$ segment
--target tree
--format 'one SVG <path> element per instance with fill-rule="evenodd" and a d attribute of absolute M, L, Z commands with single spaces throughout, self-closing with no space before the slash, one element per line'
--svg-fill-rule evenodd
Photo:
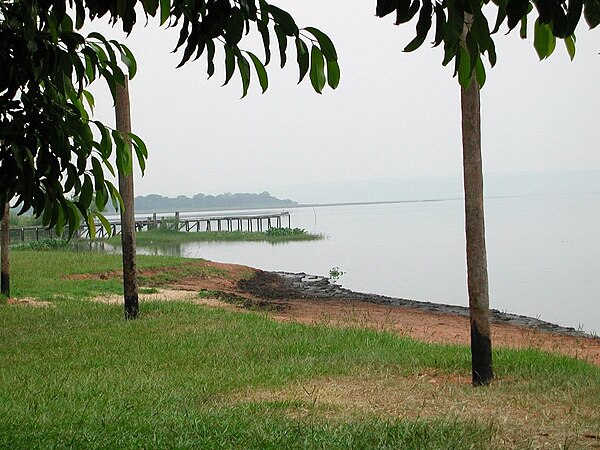
<path fill-rule="evenodd" d="M 121 234 L 123 269 L 124 301 L 125 319 L 136 319 L 139 313 L 138 288 L 136 261 L 136 245 L 134 203 L 134 188 L 133 171 L 130 166 L 132 157 L 129 145 L 127 155 L 128 162 L 127 174 L 119 173 L 119 192 L 123 201 L 123 206 L 120 211 L 121 223 Z M 115 110 L 116 116 L 116 128 L 126 136 L 126 143 L 130 144 L 131 123 L 129 94 L 127 77 L 125 77 L 124 85 L 117 85 Z"/>
<path fill-rule="evenodd" d="M 330 39 L 318 29 L 311 27 L 299 28 L 287 12 L 262 0 L 154 0 L 132 1 L 68 0 L 68 6 L 74 9 L 74 21 L 67 12 L 67 0 L 1 0 L 0 5 L 0 169 L 0 201 L 13 200 L 23 211 L 31 209 L 36 217 L 42 216 L 44 225 L 57 227 L 59 234 L 67 224 L 71 234 L 78 227 L 80 214 L 86 218 L 90 227 L 94 229 L 94 214 L 90 212 L 92 198 L 101 210 L 111 198 L 114 204 L 120 203 L 118 191 L 104 176 L 104 169 L 116 174 L 110 159 L 116 153 L 117 170 L 121 172 L 127 145 L 123 134 L 91 119 L 89 111 L 93 106 L 93 97 L 84 89 L 99 77 L 106 81 L 114 97 L 117 85 L 124 82 L 123 65 L 131 78 L 136 74 L 135 59 L 127 47 L 115 41 L 108 41 L 99 33 L 92 33 L 86 38 L 77 32 L 87 21 L 107 15 L 113 24 L 119 23 L 128 34 L 134 29 L 139 11 L 147 18 L 158 17 L 161 25 L 181 28 L 176 48 L 182 52 L 182 65 L 205 54 L 208 76 L 214 75 L 217 48 L 222 49 L 227 83 L 239 72 L 244 96 L 248 93 L 252 66 L 263 92 L 268 88 L 267 66 L 271 59 L 271 44 L 273 33 L 276 39 L 282 67 L 287 63 L 288 40 L 294 43 L 301 82 L 307 74 L 315 91 L 321 93 L 327 83 L 332 88 L 337 87 L 340 75 L 336 51 Z M 251 31 L 260 33 L 265 53 L 264 62 L 253 53 L 240 47 L 243 36 Z M 142 166 L 147 155 L 141 139 L 131 133 L 131 143 Z M 97 215 L 106 227 L 107 222 Z"/>
<path fill-rule="evenodd" d="M 10 270 L 9 250 L 10 240 L 10 206 L 7 201 L 4 206 L 3 215 L 0 227 L 0 253 L 1 251 L 0 261 L 1 270 L 0 277 L 0 293 L 8 298 L 10 295 L 10 276 L 9 278 Z"/>
<path fill-rule="evenodd" d="M 81 215 L 86 219 L 93 236 L 96 216 L 108 231 L 109 225 L 102 215 L 92 210 L 92 198 L 98 210 L 102 210 L 110 198 L 124 213 L 124 203 L 115 187 L 104 177 L 104 168 L 116 175 L 109 159 L 116 147 L 116 164 L 120 180 L 130 179 L 132 146 L 143 171 L 147 151 L 142 140 L 126 128 L 111 130 L 99 121 L 91 121 L 87 106 L 94 108 L 94 98 L 84 88 L 99 77 L 106 81 L 115 100 L 127 80 L 118 60 L 117 54 L 132 78 L 136 71 L 135 58 L 126 46 L 93 32 L 86 38 L 76 32 L 85 22 L 108 14 L 113 25 L 120 22 L 127 33 L 131 32 L 136 22 L 136 1 L 69 0 L 69 6 L 75 9 L 75 22 L 67 13 L 66 0 L 12 1 L 1 0 L 0 9 L 0 201 L 7 202 L 14 198 L 23 211 L 31 209 L 49 227 L 56 226 L 58 234 L 68 223 L 70 236 L 78 229 Z M 160 24 L 174 27 L 181 24 L 180 35 L 175 50 L 183 49 L 182 59 L 178 67 L 206 53 L 208 77 L 214 75 L 216 47 L 223 49 L 227 85 L 237 70 L 242 81 L 243 97 L 248 93 L 252 64 L 263 92 L 269 87 L 266 67 L 271 59 L 271 33 L 276 35 L 282 68 L 286 65 L 288 39 L 294 40 L 301 82 L 307 74 L 315 91 L 321 93 L 327 82 L 334 90 L 339 83 L 340 73 L 335 49 L 329 37 L 314 27 L 299 28 L 287 12 L 262 0 L 146 0 L 138 3 L 146 17 L 160 16 Z M 125 232 L 131 261 L 124 254 L 125 310 L 127 319 L 137 317 L 137 285 L 135 281 L 135 241 Z M 261 35 L 265 54 L 264 64 L 254 53 L 240 48 L 241 39 L 253 29 Z M 90 126 L 93 122 L 101 139 L 95 137 Z"/>
<path fill-rule="evenodd" d="M 118 154 L 123 152 L 122 135 L 112 132 L 100 122 L 91 120 L 88 111 L 93 105 L 93 97 L 83 88 L 98 77 L 103 78 L 112 86 L 124 75 L 114 55 L 117 50 L 129 65 L 129 72 L 134 73 L 135 66 L 127 48 L 115 42 L 108 42 L 100 35 L 92 35 L 86 39 L 73 30 L 73 21 L 66 14 L 60 17 L 51 10 L 47 11 L 35 2 L 12 2 L 2 1 L 0 8 L 0 200 L 6 202 L 14 199 L 15 206 L 20 206 L 22 212 L 30 210 L 48 226 L 56 226 L 59 235 L 67 224 L 71 234 L 78 228 L 81 214 L 93 226 L 94 219 L 89 210 L 94 193 L 100 210 L 110 198 L 117 199 L 117 189 L 104 177 L 103 166 L 115 173 L 109 160 L 113 152 L 114 141 Z M 97 143 L 92 128 L 96 128 L 102 139 Z"/>
<path fill-rule="evenodd" d="M 486 250 L 483 199 L 483 171 L 481 163 L 480 104 L 479 89 L 485 83 L 486 75 L 481 56 L 486 54 L 492 66 L 496 63 L 495 45 L 492 36 L 506 20 L 509 30 L 513 30 L 521 22 L 520 34 L 525 38 L 527 31 L 527 15 L 534 9 L 528 0 L 499 0 L 494 2 L 497 8 L 496 26 L 491 30 L 482 9 L 489 1 L 446 0 L 439 2 L 428 0 L 377 0 L 376 16 L 383 17 L 396 12 L 396 25 L 408 22 L 419 12 L 414 39 L 403 50 L 407 52 L 414 51 L 422 45 L 435 21 L 434 47 L 444 43 L 443 66 L 454 60 L 454 73 L 458 78 L 461 88 L 462 134 L 463 152 L 463 170 L 465 201 L 465 228 L 467 247 L 467 271 L 471 333 L 472 379 L 474 385 L 488 385 L 493 377 Z M 551 0 L 536 0 L 535 4 L 538 14 L 534 27 L 534 46 L 541 60 L 553 52 L 557 38 L 563 38 L 570 57 L 574 58 L 575 48 L 574 31 L 584 8 L 584 0 L 557 1 Z M 590 27 L 594 29 L 600 22 L 600 2 L 596 0 L 585 0 L 585 17 Z"/>

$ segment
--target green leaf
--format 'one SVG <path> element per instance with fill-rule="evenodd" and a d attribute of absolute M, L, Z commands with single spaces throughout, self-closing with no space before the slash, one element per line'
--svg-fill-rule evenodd
<path fill-rule="evenodd" d="M 490 35 L 489 25 L 486 18 L 480 10 L 475 14 L 473 16 L 473 22 L 470 31 L 470 33 L 480 49 L 481 49 L 481 53 L 494 47 L 494 42 Z"/>
<path fill-rule="evenodd" d="M 243 92 L 242 98 L 247 95 L 248 89 L 250 82 L 250 68 L 249 63 L 245 57 L 240 53 L 237 57 L 237 62 L 242 82 Z"/>
<path fill-rule="evenodd" d="M 158 8 L 159 3 L 158 0 L 141 0 L 141 2 L 146 13 L 153 17 L 155 16 Z"/>
<path fill-rule="evenodd" d="M 317 40 L 323 54 L 328 61 L 337 61 L 338 58 L 336 50 L 334 45 L 330 38 L 324 33 L 317 29 L 313 27 L 307 27 L 303 29 L 313 34 Z"/>
<path fill-rule="evenodd" d="M 329 86 L 333 89 L 336 89 L 339 84 L 340 78 L 340 69 L 337 61 L 327 61 L 327 78 Z"/>
<path fill-rule="evenodd" d="M 318 46 L 313 45 L 311 49 L 311 58 L 310 77 L 311 83 L 314 89 L 317 93 L 321 93 L 325 85 L 326 81 L 325 72 L 324 59 L 323 55 L 321 51 Z"/>
<path fill-rule="evenodd" d="M 498 8 L 498 11 L 496 20 L 492 34 L 494 34 L 499 31 L 499 28 L 506 18 L 507 15 L 506 8 L 508 1 L 509 0 L 496 0 L 495 2 Z"/>
<path fill-rule="evenodd" d="M 100 151 L 103 158 L 107 158 L 111 155 L 112 151 L 112 141 L 110 137 L 110 134 L 108 130 L 102 123 L 98 121 L 92 122 L 97 126 L 101 134 Z"/>
<path fill-rule="evenodd" d="M 270 45 L 270 34 L 267 26 L 263 21 L 258 21 L 257 26 L 258 30 L 261 35 L 263 43 L 265 54 L 265 66 L 269 64 L 271 56 Z"/>
<path fill-rule="evenodd" d="M 554 49 L 555 41 L 551 28 L 549 24 L 543 24 L 536 20 L 534 26 L 534 42 L 533 44 L 536 51 L 540 60 L 547 58 L 551 54 Z"/>
<path fill-rule="evenodd" d="M 527 25 L 528 21 L 527 20 L 527 16 L 525 16 L 521 19 L 520 23 L 521 23 L 519 34 L 522 40 L 527 38 Z"/>
<path fill-rule="evenodd" d="M 208 78 L 212 77 L 214 73 L 215 69 L 214 61 L 215 49 L 215 45 L 213 41 L 209 39 L 206 43 L 207 55 L 207 70 Z"/>
<path fill-rule="evenodd" d="M 92 113 L 92 115 L 94 110 L 95 104 L 94 98 L 93 96 L 90 92 L 86 90 L 82 90 L 82 92 L 81 92 L 83 99 L 84 97 L 89 106 Z"/>
<path fill-rule="evenodd" d="M 295 40 L 297 55 L 297 63 L 300 71 L 298 84 L 303 80 L 305 76 L 308 71 L 310 63 L 310 58 L 308 48 L 304 42 L 299 36 Z"/>
<path fill-rule="evenodd" d="M 516 27 L 518 23 L 524 19 L 526 20 L 526 16 L 528 11 L 531 6 L 528 0 L 509 0 L 506 6 L 507 22 L 510 31 L 511 30 Z M 523 27 L 520 31 L 523 32 Z M 526 33 L 526 27 L 525 30 Z"/>
<path fill-rule="evenodd" d="M 382 18 L 380 17 L 384 17 L 394 11 L 396 7 L 395 2 L 392 0 L 377 0 L 376 7 L 376 16 Z"/>
<path fill-rule="evenodd" d="M 61 238 L 64 232 L 64 227 L 66 223 L 65 212 L 66 207 L 61 203 L 59 202 L 55 204 L 54 210 L 58 213 L 55 218 L 54 216 L 55 222 L 55 226 L 56 234 Z"/>
<path fill-rule="evenodd" d="M 261 17 L 260 19 L 262 23 L 264 23 L 265 27 L 269 22 L 269 13 L 268 15 L 269 10 L 269 6 L 265 0 L 259 0 L 260 13 Z"/>
<path fill-rule="evenodd" d="M 96 77 L 96 65 L 93 63 L 88 54 L 85 54 L 85 58 L 86 78 L 88 84 L 92 82 Z"/>
<path fill-rule="evenodd" d="M 118 211 L 124 211 L 124 208 L 125 209 L 123 200 L 119 192 L 115 187 L 110 181 L 106 180 L 106 185 L 108 189 L 113 207 Z"/>
<path fill-rule="evenodd" d="M 398 5 L 396 9 L 396 16 L 395 25 L 399 25 L 407 22 L 411 20 L 416 14 L 419 10 L 419 0 L 413 0 L 411 4 L 409 0 L 403 0 L 398 2 Z"/>
<path fill-rule="evenodd" d="M 106 190 L 106 186 L 105 188 L 104 183 L 99 190 L 97 187 L 96 192 L 95 203 L 98 210 L 104 210 L 108 200 L 108 196 Z"/>
<path fill-rule="evenodd" d="M 573 60 L 575 56 L 576 50 L 575 43 L 575 39 L 574 35 L 564 38 L 564 42 L 568 53 L 571 60 Z"/>
<path fill-rule="evenodd" d="M 600 0 L 586 0 L 584 4 L 584 17 L 590 29 L 593 29 L 600 24 Z"/>
<path fill-rule="evenodd" d="M 86 216 L 87 221 L 88 231 L 90 238 L 93 239 L 96 237 L 96 229 L 94 217 L 92 213 L 88 212 Z"/>
<path fill-rule="evenodd" d="M 475 73 L 477 82 L 481 88 L 482 87 L 483 87 L 485 83 L 486 79 L 486 72 L 481 58 L 478 58 L 475 67 Z"/>
<path fill-rule="evenodd" d="M 458 64 L 458 72 L 459 82 L 461 86 L 466 89 L 470 86 L 472 72 L 471 71 L 471 65 L 469 55 L 466 49 L 461 46 Z"/>
<path fill-rule="evenodd" d="M 120 173 L 125 176 L 129 176 L 132 172 L 133 167 L 132 162 L 130 147 L 124 138 L 121 132 L 117 130 L 112 130 L 112 136 L 114 141 L 116 145 L 116 156 L 117 168 Z"/>
<path fill-rule="evenodd" d="M 423 4 L 420 12 L 416 27 L 416 35 L 414 39 L 404 48 L 403 52 L 411 52 L 419 48 L 425 40 L 428 32 L 430 30 L 432 23 L 432 16 L 433 6 L 431 2 L 427 0 L 423 0 Z"/>
<path fill-rule="evenodd" d="M 160 25 L 162 25 L 166 22 L 169 17 L 170 14 L 171 4 L 170 0 L 160 0 L 160 7 L 161 11 L 160 16 Z"/>
<path fill-rule="evenodd" d="M 121 59 L 124 64 L 128 67 L 128 71 L 129 79 L 133 79 L 137 72 L 137 63 L 135 58 L 133 54 L 128 47 L 122 44 L 119 44 L 119 48 L 121 51 Z"/>
<path fill-rule="evenodd" d="M 477 61 L 480 59 L 479 52 L 479 48 L 471 32 L 467 32 L 466 39 L 465 41 L 467 50 L 469 54 L 469 58 L 470 64 L 469 72 L 472 73 L 474 72 Z"/>
<path fill-rule="evenodd" d="M 287 60 L 286 52 L 287 48 L 287 37 L 282 27 L 276 24 L 274 28 L 278 42 L 278 44 L 280 55 L 280 62 L 281 60 L 280 66 L 282 69 L 285 65 Z"/>
<path fill-rule="evenodd" d="M 44 207 L 42 217 L 42 224 L 46 226 L 50 226 L 50 224 L 52 213 L 52 204 L 50 200 L 50 196 L 46 196 L 45 199 L 44 203 Z"/>
<path fill-rule="evenodd" d="M 67 201 L 67 207 L 66 211 L 67 215 L 69 229 L 68 238 L 70 240 L 74 234 L 79 228 L 80 224 L 79 211 L 75 205 L 71 201 Z"/>
<path fill-rule="evenodd" d="M 433 43 L 434 47 L 438 46 L 443 40 L 445 32 L 446 18 L 444 9 L 441 4 L 437 3 L 435 5 L 436 27 L 435 35 Z"/>
<path fill-rule="evenodd" d="M 250 57 L 253 63 L 258 76 L 260 85 L 262 89 L 262 94 L 266 91 L 268 87 L 268 76 L 264 66 L 260 60 L 254 54 L 250 52 L 246 52 Z"/>
<path fill-rule="evenodd" d="M 147 148 L 143 140 L 138 136 L 130 132 L 130 137 L 137 156 L 139 166 L 141 170 L 143 177 L 145 170 L 146 164 L 146 160 L 148 156 Z"/>
<path fill-rule="evenodd" d="M 222 86 L 225 86 L 231 79 L 235 71 L 235 56 L 234 51 L 232 47 L 228 45 L 224 45 L 225 57 L 225 80 Z"/>
<path fill-rule="evenodd" d="M 110 224 L 106 218 L 99 212 L 94 212 L 94 214 L 98 219 L 105 230 L 107 235 L 110 236 L 112 231 L 111 228 Z M 106 204 L 105 202 L 104 205 Z"/>
<path fill-rule="evenodd" d="M 92 201 L 93 197 L 93 188 L 92 181 L 89 175 L 86 174 L 84 177 L 84 183 L 83 183 L 79 197 L 79 201 L 85 209 L 88 209 Z"/>
<path fill-rule="evenodd" d="M 92 174 L 94 175 L 96 192 L 97 191 L 99 191 L 103 188 L 104 184 L 104 174 L 101 163 L 95 158 L 93 156 L 92 161 Z"/>
<path fill-rule="evenodd" d="M 182 59 L 176 68 L 180 68 L 190 59 L 196 48 L 200 47 L 202 51 L 204 47 L 204 41 L 199 41 L 199 36 L 200 30 L 198 26 L 194 26 L 191 33 L 188 38 L 186 47 L 183 54 Z M 202 52 L 199 50 L 198 55 Z"/>
<path fill-rule="evenodd" d="M 233 46 L 237 45 L 240 41 L 242 37 L 244 29 L 244 18 L 239 8 L 233 7 L 231 10 L 230 16 L 225 27 L 224 31 L 224 35 L 226 43 Z"/>
<path fill-rule="evenodd" d="M 109 170 L 110 174 L 114 177 L 118 176 L 117 175 L 112 165 L 108 159 L 104 158 L 102 160 L 102 164 Z"/>
<path fill-rule="evenodd" d="M 286 35 L 291 36 L 297 36 L 299 32 L 298 28 L 294 20 L 290 14 L 283 10 L 273 5 L 268 5 L 268 11 L 271 15 L 274 21 L 281 26 Z"/>

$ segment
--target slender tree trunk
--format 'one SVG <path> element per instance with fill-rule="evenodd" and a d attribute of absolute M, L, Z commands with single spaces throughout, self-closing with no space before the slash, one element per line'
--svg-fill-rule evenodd
<path fill-rule="evenodd" d="M 474 385 L 487 385 L 493 379 L 490 324 L 488 282 L 485 236 L 482 159 L 481 154 L 480 103 L 479 87 L 474 76 L 469 87 L 461 89 L 462 132 L 465 206 L 465 222 L 468 284 L 471 337 L 472 369 L 472 381 Z"/>
<path fill-rule="evenodd" d="M 120 212 L 121 216 L 121 233 L 123 260 L 124 306 L 126 319 L 134 319 L 138 317 L 139 311 L 138 286 L 136 263 L 136 243 L 134 209 L 134 193 L 133 172 L 126 176 L 119 173 L 119 189 L 124 205 Z M 125 133 L 131 133 L 130 106 L 127 77 L 124 86 L 117 84 L 116 95 L 116 125 L 118 130 Z M 131 159 L 131 140 L 126 135 L 127 151 L 130 152 L 129 158 Z"/>
<path fill-rule="evenodd" d="M 10 297 L 10 264 L 9 255 L 10 233 L 10 227 L 9 220 L 10 208 L 8 200 L 4 206 L 4 210 L 1 223 L 0 234 L 1 270 L 0 281 L 0 290 L 1 294 L 7 297 Z"/>

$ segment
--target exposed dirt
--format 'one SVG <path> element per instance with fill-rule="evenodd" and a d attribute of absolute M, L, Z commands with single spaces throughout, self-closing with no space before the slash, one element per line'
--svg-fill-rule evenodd
<path fill-rule="evenodd" d="M 264 310 L 275 320 L 283 322 L 295 322 L 345 327 L 358 327 L 384 330 L 432 343 L 468 344 L 470 340 L 469 319 L 455 314 L 446 314 L 400 306 L 392 306 L 341 298 L 308 298 L 302 293 L 281 282 L 278 275 L 243 266 L 202 261 L 204 266 L 219 269 L 219 273 L 199 276 L 187 276 L 173 282 L 166 282 L 161 285 L 162 291 L 157 294 L 141 295 L 142 300 L 189 300 L 207 305 L 248 310 Z M 530 328 L 505 324 L 492 324 L 493 345 L 498 347 L 521 348 L 534 348 L 575 357 L 600 366 L 600 339 L 571 336 L 535 330 Z M 141 273 L 148 278 L 159 272 L 146 270 Z M 101 301 L 122 301 L 116 298 L 105 298 Z M 101 274 L 93 276 L 113 276 L 113 274 Z"/>
<path fill-rule="evenodd" d="M 55 306 L 50 302 L 40 300 L 32 298 L 18 298 L 20 299 L 9 298 L 7 300 L 7 304 L 12 305 L 26 306 L 37 307 L 51 307 Z"/>
<path fill-rule="evenodd" d="M 275 320 L 348 327 L 354 326 L 389 331 L 427 342 L 453 344 L 468 344 L 470 340 L 469 319 L 457 315 L 436 313 L 402 307 L 379 305 L 354 301 L 322 299 L 314 300 L 294 300 L 286 302 L 290 307 L 283 312 L 271 314 Z M 567 336 L 534 330 L 528 328 L 502 324 L 492 324 L 492 340 L 494 346 L 514 348 L 535 348 L 579 358 L 600 366 L 600 340 Z"/>

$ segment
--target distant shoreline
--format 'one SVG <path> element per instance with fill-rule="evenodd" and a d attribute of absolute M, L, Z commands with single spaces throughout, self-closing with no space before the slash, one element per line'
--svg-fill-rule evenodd
<path fill-rule="evenodd" d="M 136 211 L 136 214 L 172 214 L 176 212 L 185 213 L 211 211 L 240 211 L 263 210 L 279 210 L 284 209 L 309 208 L 347 206 L 356 206 L 397 204 L 420 203 L 430 203 L 456 201 L 463 201 L 464 197 L 453 197 L 449 198 L 430 198 L 424 199 L 402 200 L 371 201 L 351 202 L 312 203 L 299 204 L 282 206 L 243 207 L 229 208 L 225 207 L 221 208 L 193 209 L 185 209 L 162 211 L 159 210 L 155 211 L 148 210 Z M 515 196 L 489 196 L 485 199 L 507 198 L 511 198 Z"/>

